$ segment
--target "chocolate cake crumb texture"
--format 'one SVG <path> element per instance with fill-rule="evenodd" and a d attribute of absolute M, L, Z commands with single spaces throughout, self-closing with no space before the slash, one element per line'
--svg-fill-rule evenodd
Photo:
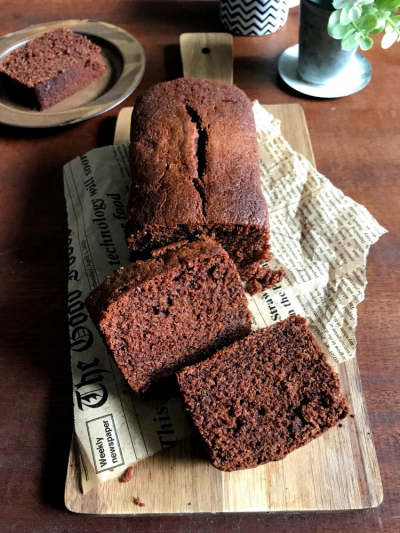
<path fill-rule="evenodd" d="M 142 394 L 152 385 L 173 374 L 182 367 L 203 360 L 217 350 L 247 335 L 251 330 L 251 318 L 245 293 L 234 263 L 220 245 L 211 239 L 204 237 L 189 243 L 164 250 L 164 254 L 148 261 L 138 261 L 120 270 L 108 278 L 87 297 L 86 305 L 93 320 L 100 330 L 110 351 L 128 383 L 137 394 Z"/>
<path fill-rule="evenodd" d="M 139 497 L 134 497 L 133 500 L 133 502 L 137 505 L 141 507 L 144 507 L 146 504 L 141 501 Z"/>
<path fill-rule="evenodd" d="M 246 287 L 249 293 L 253 295 L 262 291 L 266 289 L 271 288 L 282 280 L 286 276 L 286 272 L 281 269 L 274 271 L 267 265 L 263 267 L 258 267 L 258 269 L 246 283 Z"/>
<path fill-rule="evenodd" d="M 348 414 L 348 405 L 341 391 L 338 377 L 329 364 L 312 334 L 306 326 L 306 320 L 299 316 L 291 316 L 285 320 L 256 332 L 226 348 L 219 351 L 209 359 L 180 371 L 177 375 L 185 403 L 195 425 L 206 444 L 214 466 L 225 471 L 244 469 L 283 459 L 287 454 L 302 446 L 334 426 Z"/>
<path fill-rule="evenodd" d="M 124 473 L 121 480 L 123 483 L 127 483 L 131 481 L 133 478 L 133 466 L 131 466 L 127 468 Z"/>
<path fill-rule="evenodd" d="M 100 55 L 101 49 L 90 41 L 87 37 L 77 34 L 66 28 L 57 28 L 30 41 L 9 53 L 0 63 L 0 71 L 4 76 L 15 96 L 20 99 L 25 99 L 27 105 L 37 106 L 42 110 L 49 107 L 80 90 L 104 74 L 107 68 Z"/>

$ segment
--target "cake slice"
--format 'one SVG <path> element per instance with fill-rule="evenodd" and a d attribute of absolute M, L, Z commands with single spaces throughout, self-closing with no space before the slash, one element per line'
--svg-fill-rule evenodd
<path fill-rule="evenodd" d="M 272 461 L 281 460 L 289 453 L 319 436 L 348 415 L 348 405 L 341 391 L 338 376 L 332 369 L 306 324 L 306 320 L 299 316 L 291 316 L 285 320 L 264 328 L 220 351 L 207 360 L 180 371 L 177 375 L 183 397 L 194 424 L 207 445 L 213 465 L 220 470 L 229 471 L 250 468 Z"/>
<path fill-rule="evenodd" d="M 58 28 L 35 38 L 6 55 L 0 63 L 0 70 L 10 91 L 15 99 L 28 106 L 42 110 L 46 109 L 79 91 L 104 74 L 107 68 L 101 57 L 101 49 L 84 36 L 73 32 L 66 28 Z"/>
<path fill-rule="evenodd" d="M 89 294 L 86 303 L 90 315 L 102 334 L 105 342 L 128 383 L 137 394 L 142 394 L 153 384 L 173 374 L 183 367 L 199 361 L 209 356 L 217 350 L 247 335 L 251 330 L 251 320 L 246 297 L 238 274 L 234 264 L 222 247 L 210 238 L 202 238 L 193 242 L 181 242 L 154 252 L 154 258 L 146 261 L 139 261 L 119 270 Z"/>

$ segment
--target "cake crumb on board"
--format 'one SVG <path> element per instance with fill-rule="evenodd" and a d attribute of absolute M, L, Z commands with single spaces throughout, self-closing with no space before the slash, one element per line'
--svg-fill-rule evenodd
<path fill-rule="evenodd" d="M 141 507 L 144 507 L 146 504 L 141 501 L 139 497 L 134 497 L 133 500 L 133 502 L 137 505 Z"/>
<path fill-rule="evenodd" d="M 127 468 L 122 476 L 121 481 L 121 482 L 126 483 L 130 482 L 132 480 L 133 476 L 133 466 L 131 466 Z"/>

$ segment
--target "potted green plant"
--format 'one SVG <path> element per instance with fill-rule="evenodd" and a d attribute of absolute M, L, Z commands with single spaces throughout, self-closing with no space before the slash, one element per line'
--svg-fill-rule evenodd
<path fill-rule="evenodd" d="M 349 63 L 356 51 L 357 47 L 352 50 L 343 50 L 340 43 L 329 35 L 327 31 L 328 22 L 334 9 L 332 0 L 301 0 L 300 7 L 300 17 L 299 40 L 297 74 L 302 81 L 313 86 L 322 86 L 341 73 Z"/>
<path fill-rule="evenodd" d="M 400 39 L 400 15 L 395 15 L 400 5 L 400 0 L 300 0 L 300 21 L 299 44 L 286 50 L 279 61 L 279 71 L 284 80 L 295 89 L 314 96 L 329 97 L 345 96 L 361 89 L 368 83 L 371 77 L 371 68 L 367 59 L 356 51 L 359 47 L 363 50 L 369 50 L 373 45 L 373 36 L 383 33 L 382 47 L 387 48 Z"/>

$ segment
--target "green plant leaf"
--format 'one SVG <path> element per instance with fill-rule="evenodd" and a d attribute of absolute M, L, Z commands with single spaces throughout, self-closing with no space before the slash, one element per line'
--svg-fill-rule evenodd
<path fill-rule="evenodd" d="M 349 5 L 353 5 L 354 4 L 356 0 L 333 0 L 333 7 L 338 10 L 343 8 Z"/>
<path fill-rule="evenodd" d="M 335 39 L 342 39 L 346 33 L 347 33 L 350 28 L 350 26 L 349 25 L 345 26 L 339 24 L 329 30 L 328 31 L 329 35 Z"/>
<path fill-rule="evenodd" d="M 372 39 L 371 38 L 367 36 L 367 37 L 362 36 L 360 39 L 360 46 L 362 50 L 367 50 L 371 49 L 374 43 Z"/>
<path fill-rule="evenodd" d="M 382 39 L 381 44 L 382 48 L 385 49 L 389 48 L 391 46 L 397 41 L 398 37 L 396 33 L 392 32 L 388 33 L 389 32 L 386 32 Z"/>
<path fill-rule="evenodd" d="M 375 6 L 377 9 L 378 10 L 382 10 L 386 9 L 386 7 L 393 1 L 391 0 L 375 0 Z"/>
<path fill-rule="evenodd" d="M 391 11 L 383 10 L 378 10 L 380 11 L 375 11 L 375 16 L 380 20 L 387 20 L 391 15 L 392 14 Z"/>
<path fill-rule="evenodd" d="M 390 0 L 390 1 L 386 3 L 384 7 L 379 9 L 385 10 L 389 10 L 393 16 L 394 15 L 395 15 L 397 11 L 400 6 L 400 0 Z"/>
<path fill-rule="evenodd" d="M 349 24 L 351 22 L 349 18 L 348 17 L 349 10 L 352 9 L 352 6 L 347 6 L 341 10 L 340 15 L 340 24 L 344 26 Z"/>
<path fill-rule="evenodd" d="M 395 33 L 394 28 L 390 25 L 388 21 L 386 21 L 385 26 L 385 32 L 388 33 Z"/>
<path fill-rule="evenodd" d="M 363 15 L 370 13 L 374 13 L 375 15 L 376 10 L 373 4 L 368 4 L 370 5 L 363 5 L 362 8 L 362 15 Z"/>
<path fill-rule="evenodd" d="M 332 37 L 336 39 L 342 39 L 348 30 L 348 25 L 344 26 L 340 25 L 340 15 L 342 11 L 338 10 L 333 12 L 330 16 L 328 23 L 328 34 Z"/>
<path fill-rule="evenodd" d="M 351 6 L 347 14 L 347 19 L 348 17 L 350 23 L 352 21 L 355 22 L 361 18 L 362 14 L 362 10 L 357 6 Z"/>
<path fill-rule="evenodd" d="M 340 23 L 341 10 L 336 10 L 331 13 L 331 14 L 328 21 L 328 28 L 334 26 L 335 26 L 339 23 Z"/>
<path fill-rule="evenodd" d="M 373 35 L 380 34 L 385 28 L 385 21 L 380 21 L 378 26 L 375 29 L 370 31 L 369 33 Z"/>
<path fill-rule="evenodd" d="M 343 38 L 341 43 L 342 49 L 348 51 L 352 49 L 357 46 L 358 46 L 358 40 L 356 37 L 357 33 L 354 28 L 349 30 Z"/>
<path fill-rule="evenodd" d="M 374 14 L 370 13 L 363 16 L 357 21 L 357 25 L 359 29 L 364 30 L 368 32 L 374 29 L 378 24 L 378 19 Z"/>

